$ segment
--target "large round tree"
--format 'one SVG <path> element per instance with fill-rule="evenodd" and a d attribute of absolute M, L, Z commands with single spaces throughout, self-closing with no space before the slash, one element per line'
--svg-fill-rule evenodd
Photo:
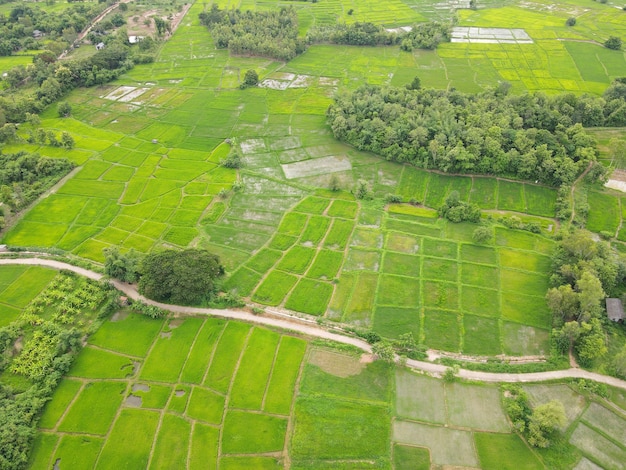
<path fill-rule="evenodd" d="M 143 259 L 140 270 L 139 292 L 149 298 L 159 301 L 182 304 L 193 304 L 209 298 L 215 293 L 215 280 L 224 274 L 224 269 L 220 262 L 219 257 L 205 250 L 197 249 L 187 249 L 182 251 L 172 250 L 167 250 L 150 254 Z"/>

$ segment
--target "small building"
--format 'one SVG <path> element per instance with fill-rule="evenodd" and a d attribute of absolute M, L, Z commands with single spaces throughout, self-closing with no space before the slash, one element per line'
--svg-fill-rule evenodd
<path fill-rule="evenodd" d="M 33 38 L 38 39 L 42 38 L 43 36 L 43 32 L 39 30 L 34 30 L 32 34 L 33 34 Z"/>
<path fill-rule="evenodd" d="M 606 303 L 607 315 L 610 320 L 615 322 L 624 321 L 624 310 L 622 302 L 619 298 L 607 298 Z"/>
<path fill-rule="evenodd" d="M 101 43 L 96 44 L 96 49 L 99 50 L 103 50 L 105 48 L 105 44 L 103 42 L 99 42 Z"/>
<path fill-rule="evenodd" d="M 143 36 L 139 36 L 131 35 L 132 36 L 128 36 L 128 42 L 131 44 L 136 44 L 143 40 L 144 38 Z"/>

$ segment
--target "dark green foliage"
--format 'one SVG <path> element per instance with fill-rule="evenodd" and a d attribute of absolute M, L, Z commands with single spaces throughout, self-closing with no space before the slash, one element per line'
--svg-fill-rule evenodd
<path fill-rule="evenodd" d="M 259 78 L 257 72 L 253 69 L 248 69 L 245 74 L 243 83 L 241 84 L 241 88 L 245 88 L 252 87 L 257 85 L 259 81 Z"/>
<path fill-rule="evenodd" d="M 312 29 L 307 35 L 307 41 L 310 43 L 331 42 L 330 43 L 346 45 L 367 46 L 394 45 L 399 42 L 400 37 L 397 33 L 386 31 L 382 26 L 367 22 L 356 22 L 351 24 L 338 24 L 330 26 L 319 26 Z"/>
<path fill-rule="evenodd" d="M 215 41 L 216 46 L 220 48 L 228 48 L 233 54 L 265 56 L 287 61 L 304 51 L 304 44 L 298 37 L 298 22 L 296 10 L 292 7 L 282 8 L 278 11 L 242 11 L 238 9 L 220 10 L 217 5 L 213 4 L 210 10 L 200 13 L 200 20 L 202 24 L 208 27 Z"/>
<path fill-rule="evenodd" d="M 226 159 L 225 159 L 220 162 L 221 165 L 227 168 L 236 169 L 243 167 L 244 163 L 243 157 L 238 149 L 233 148 L 228 155 Z"/>
<path fill-rule="evenodd" d="M 184 304 L 196 303 L 210 298 L 215 292 L 214 281 L 224 274 L 224 268 L 220 263 L 218 257 L 205 250 L 197 249 L 187 249 L 182 251 L 168 250 L 147 255 L 141 263 L 140 270 L 142 274 L 139 283 L 139 292 L 153 300 Z"/>
<path fill-rule="evenodd" d="M 465 202 L 460 200 L 460 193 L 455 190 L 448 195 L 445 202 L 438 210 L 439 215 L 453 222 L 458 223 L 463 221 L 478 222 L 480 219 L 481 212 L 479 207 L 475 204 Z"/>
<path fill-rule="evenodd" d="M 480 226 L 473 231 L 472 238 L 476 243 L 485 243 L 489 241 L 493 238 L 493 233 L 490 227 L 484 226 Z"/>
<path fill-rule="evenodd" d="M 409 90 L 417 90 L 421 89 L 421 79 L 420 81 L 419 77 L 415 76 L 410 84 L 407 84 L 406 87 Z"/>
<path fill-rule="evenodd" d="M 614 36 L 610 36 L 604 43 L 605 47 L 613 50 L 617 50 L 621 49 L 622 44 L 622 40 L 618 37 Z"/>
<path fill-rule="evenodd" d="M 451 25 L 434 21 L 416 25 L 402 38 L 401 49 L 406 51 L 410 51 L 414 49 L 434 49 L 442 42 L 446 42 L 450 41 Z"/>
<path fill-rule="evenodd" d="M 72 108 L 70 104 L 66 102 L 59 102 L 57 106 L 58 115 L 61 117 L 66 117 L 70 115 L 72 111 Z"/>
<path fill-rule="evenodd" d="M 125 253 L 121 253 L 117 247 L 112 247 L 104 249 L 105 263 L 105 274 L 121 281 L 131 283 L 135 283 L 139 278 L 139 265 L 141 261 L 142 255 L 133 249 L 132 249 Z"/>
<path fill-rule="evenodd" d="M 68 173 L 75 165 L 67 159 L 54 159 L 24 152 L 13 154 L 0 154 L 0 199 L 12 209 L 17 210 L 22 209 L 33 201 L 47 189 Z"/>
<path fill-rule="evenodd" d="M 167 316 L 168 312 L 165 310 L 153 305 L 149 305 L 143 302 L 139 301 L 132 301 L 130 308 L 134 311 L 138 313 L 142 314 L 154 319 L 163 318 Z"/>
<path fill-rule="evenodd" d="M 569 26 L 575 26 L 577 21 L 575 17 L 569 17 L 566 21 L 566 25 Z"/>
<path fill-rule="evenodd" d="M 595 140 L 586 134 L 583 126 L 626 125 L 626 85 L 616 82 L 608 89 L 604 99 L 585 95 L 578 97 L 570 93 L 549 97 L 541 93 L 512 96 L 501 96 L 492 91 L 471 95 L 458 92 L 427 89 L 413 90 L 396 87 L 363 86 L 354 91 L 339 94 L 329 109 L 328 115 L 334 136 L 362 150 L 372 151 L 391 161 L 411 163 L 419 167 L 430 168 L 452 173 L 475 173 L 514 176 L 555 186 L 571 183 L 597 156 Z"/>

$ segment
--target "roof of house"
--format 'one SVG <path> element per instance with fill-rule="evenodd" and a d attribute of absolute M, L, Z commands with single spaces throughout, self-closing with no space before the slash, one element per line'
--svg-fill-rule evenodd
<path fill-rule="evenodd" d="M 608 318 L 613 321 L 618 321 L 624 319 L 624 309 L 621 300 L 618 298 L 607 298 L 606 300 L 607 314 Z"/>

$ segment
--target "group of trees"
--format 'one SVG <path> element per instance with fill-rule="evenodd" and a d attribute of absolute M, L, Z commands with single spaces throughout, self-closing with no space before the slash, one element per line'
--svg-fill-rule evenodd
<path fill-rule="evenodd" d="M 550 446 L 552 437 L 558 433 L 559 429 L 565 425 L 566 419 L 565 411 L 562 402 L 555 400 L 536 406 L 533 410 L 530 406 L 527 395 L 521 387 L 517 385 L 508 385 L 503 386 L 505 393 L 504 406 L 516 430 L 527 438 L 529 444 L 535 447 L 546 448 Z"/>
<path fill-rule="evenodd" d="M 466 221 L 477 223 L 480 219 L 481 215 L 481 209 L 475 204 L 466 202 L 461 200 L 459 191 L 454 190 L 449 194 L 444 203 L 438 210 L 439 216 L 447 219 L 455 223 Z"/>
<path fill-rule="evenodd" d="M 39 39 L 33 37 L 33 32 L 37 30 L 46 35 L 45 40 L 48 42 L 57 40 L 63 42 L 67 45 L 75 39 L 77 32 L 85 28 L 93 18 L 99 14 L 106 6 L 99 3 L 76 3 L 61 11 L 47 12 L 31 4 L 20 3 L 15 5 L 8 15 L 0 14 L 0 55 L 10 55 L 22 49 L 41 49 L 43 43 Z"/>
<path fill-rule="evenodd" d="M 238 9 L 222 10 L 214 3 L 210 10 L 200 13 L 200 20 L 202 24 L 208 27 L 218 48 L 228 48 L 232 53 L 242 55 L 259 55 L 287 61 L 305 50 L 305 42 L 298 38 L 298 20 L 295 8 L 291 7 L 284 7 L 276 11 L 242 11 Z"/>
<path fill-rule="evenodd" d="M 602 323 L 605 317 L 603 302 L 607 295 L 616 294 L 619 285 L 626 279 L 626 261 L 605 242 L 593 240 L 591 233 L 584 230 L 577 230 L 565 235 L 558 245 L 553 256 L 553 273 L 551 277 L 552 288 L 547 292 L 546 299 L 553 316 L 554 336 L 558 348 L 565 353 L 572 347 L 581 364 L 587 366 L 607 352 L 605 334 Z"/>
<path fill-rule="evenodd" d="M 351 144 L 361 150 L 371 151 L 393 161 L 408 162 L 420 167 L 455 173 L 471 173 L 510 176 L 557 186 L 571 183 L 597 157 L 596 141 L 586 133 L 583 126 L 626 126 L 626 82 L 619 79 L 608 89 L 603 97 L 584 95 L 563 94 L 551 97 L 538 93 L 509 96 L 501 89 L 475 94 L 466 94 L 454 90 L 412 89 L 397 87 L 362 86 L 356 90 L 339 94 L 328 110 L 328 117 L 335 137 Z M 601 179 L 605 173 L 599 170 L 595 175 Z"/>
<path fill-rule="evenodd" d="M 104 49 L 99 51 L 89 58 L 57 62 L 55 56 L 46 51 L 35 57 L 32 65 L 16 67 L 8 71 L 3 80 L 9 87 L 0 94 L 0 142 L 15 138 L 15 124 L 25 122 L 30 115 L 37 115 L 47 106 L 57 100 L 76 87 L 103 84 L 116 78 L 134 66 L 130 53 L 130 48 L 121 42 L 112 42 Z"/>
<path fill-rule="evenodd" d="M 56 159 L 44 157 L 22 151 L 14 154 L 6 154 L 0 153 L 0 200 L 13 210 L 20 210 L 32 202 L 41 194 L 69 172 L 74 167 L 73 163 L 66 159 Z"/>
<path fill-rule="evenodd" d="M 105 270 L 106 274 L 122 281 L 131 283 L 138 282 L 139 292 L 143 295 L 154 300 L 179 304 L 197 304 L 204 301 L 209 301 L 217 291 L 216 281 L 225 273 L 218 257 L 204 249 L 164 250 L 146 255 L 142 255 L 133 250 L 122 254 L 117 248 L 105 249 Z"/>

